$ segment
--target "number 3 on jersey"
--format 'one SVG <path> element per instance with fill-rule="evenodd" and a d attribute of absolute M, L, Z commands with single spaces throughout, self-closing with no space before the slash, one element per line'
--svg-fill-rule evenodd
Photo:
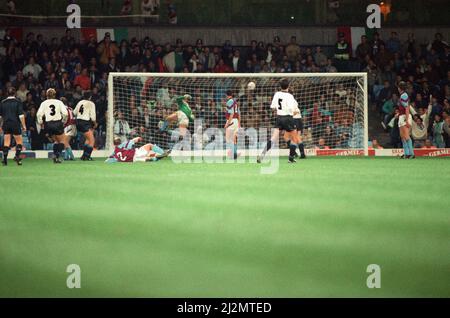
<path fill-rule="evenodd" d="M 50 105 L 49 108 L 51 109 L 50 116 L 55 116 L 56 112 L 56 106 L 54 105 Z"/>

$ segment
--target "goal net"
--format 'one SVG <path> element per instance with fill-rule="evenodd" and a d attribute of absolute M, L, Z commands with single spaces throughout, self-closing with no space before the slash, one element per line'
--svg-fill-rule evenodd
<path fill-rule="evenodd" d="M 210 127 L 224 132 L 226 101 L 226 90 L 232 90 L 240 108 L 241 116 L 241 130 L 268 131 L 265 138 L 259 138 L 258 147 L 262 148 L 270 135 L 270 129 L 274 127 L 276 115 L 270 108 L 271 100 L 275 92 L 279 90 L 279 80 L 287 77 L 290 81 L 290 90 L 298 102 L 302 114 L 303 126 L 302 137 L 306 150 L 330 150 L 337 149 L 356 150 L 355 154 L 368 154 L 367 115 L 367 79 L 365 73 L 271 74 L 222 74 L 148 73 L 111 73 L 109 77 L 108 120 L 107 144 L 111 147 L 114 136 L 125 140 L 139 135 L 147 142 L 153 143 L 169 150 L 178 140 L 168 132 L 160 132 L 161 121 L 178 110 L 176 97 L 188 94 L 193 96 L 189 103 L 196 120 L 188 125 L 190 135 L 201 139 L 203 148 L 213 137 L 203 132 Z M 279 148 L 286 148 L 286 144 L 280 135 Z M 168 131 L 177 128 L 175 122 Z M 254 82 L 256 86 L 252 89 L 250 82 Z"/>

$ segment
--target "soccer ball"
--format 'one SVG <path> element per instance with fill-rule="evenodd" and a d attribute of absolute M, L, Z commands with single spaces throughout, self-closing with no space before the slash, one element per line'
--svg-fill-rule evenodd
<path fill-rule="evenodd" d="M 256 88 L 256 84 L 253 82 L 249 82 L 247 86 L 248 90 L 254 90 Z"/>

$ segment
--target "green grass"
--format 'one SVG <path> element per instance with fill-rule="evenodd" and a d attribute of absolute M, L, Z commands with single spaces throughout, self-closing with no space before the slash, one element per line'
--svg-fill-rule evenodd
<path fill-rule="evenodd" d="M 450 297 L 450 161 L 445 159 L 419 159 L 406 161 L 390 158 L 311 158 L 290 166 L 282 160 L 278 174 L 262 175 L 257 164 L 175 164 L 169 160 L 148 164 L 122 164 L 108 165 L 101 162 L 67 162 L 56 166 L 47 160 L 26 160 L 23 166 L 0 167 L 0 297 L 54 297 L 117 297 L 317 297 Z M 381 265 L 381 289 L 366 288 L 366 266 L 373 263 Z M 66 284 L 66 266 L 77 263 L 81 268 L 81 289 L 67 289 Z"/>

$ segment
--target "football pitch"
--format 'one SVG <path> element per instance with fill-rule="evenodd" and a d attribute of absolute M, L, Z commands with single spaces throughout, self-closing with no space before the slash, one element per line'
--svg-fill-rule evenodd
<path fill-rule="evenodd" d="M 281 159 L 278 173 L 271 175 L 260 174 L 260 166 L 255 164 L 176 164 L 168 159 L 155 163 L 106 165 L 99 159 L 93 162 L 66 162 L 58 166 L 47 160 L 26 160 L 21 168 L 10 161 L 8 167 L 0 167 L 0 297 L 450 297 L 450 161 L 446 159 L 399 160 L 394 158 L 310 158 L 293 165 Z M 81 269 L 81 289 L 69 289 L 66 285 L 68 264 L 78 264 Z M 378 264 L 381 270 L 381 288 L 369 289 L 366 284 L 368 264 Z"/>

